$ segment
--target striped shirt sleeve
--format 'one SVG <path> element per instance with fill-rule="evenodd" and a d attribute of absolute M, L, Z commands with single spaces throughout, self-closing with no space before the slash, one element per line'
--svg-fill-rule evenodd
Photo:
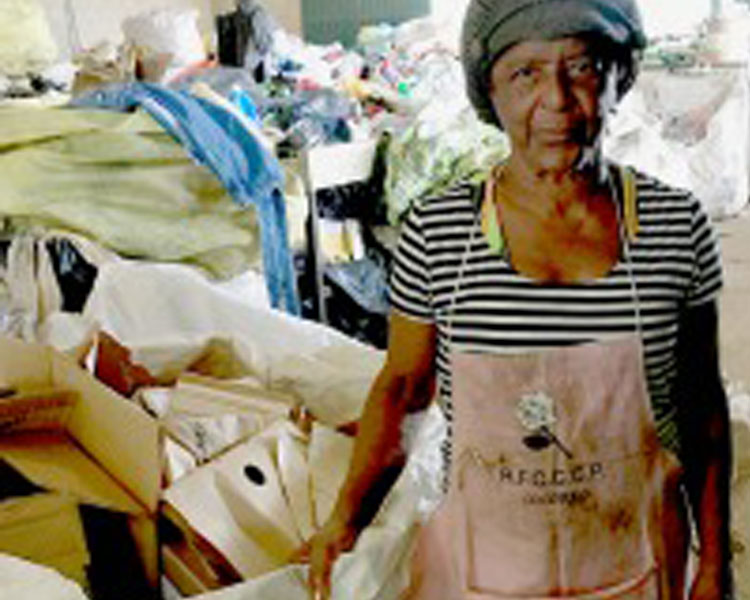
<path fill-rule="evenodd" d="M 393 266 L 390 278 L 390 303 L 391 307 L 406 316 L 419 321 L 433 323 L 433 319 L 427 246 L 425 234 L 419 209 L 419 205 L 415 205 L 410 211 L 402 227 L 394 258 Z"/>
<path fill-rule="evenodd" d="M 697 199 L 693 199 L 691 232 L 694 255 L 693 273 L 687 295 L 687 305 L 692 308 L 715 300 L 723 284 L 723 277 L 718 243 L 714 228 L 707 214 Z"/>

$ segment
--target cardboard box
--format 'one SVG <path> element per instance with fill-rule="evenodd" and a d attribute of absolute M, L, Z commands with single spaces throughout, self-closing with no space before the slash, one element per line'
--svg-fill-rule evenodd
<path fill-rule="evenodd" d="M 183 516 L 168 503 L 164 503 L 160 515 L 160 531 L 161 553 L 163 574 L 183 596 L 191 596 L 226 587 L 242 581 L 242 577 L 227 559 L 209 540 L 193 529 Z"/>
<path fill-rule="evenodd" d="M 178 480 L 164 491 L 162 516 L 182 532 L 176 542 L 163 545 L 164 573 L 182 594 L 191 595 L 262 577 L 287 565 L 290 557 L 330 514 L 339 488 L 346 476 L 354 440 L 327 427 L 315 424 L 309 437 L 288 421 L 281 420 L 274 423 L 257 435 L 239 444 Z"/>
<path fill-rule="evenodd" d="M 0 548 L 4 552 L 53 568 L 85 588 L 87 584 L 85 569 L 90 559 L 76 501 L 68 497 L 51 493 L 39 493 L 28 497 L 8 499 L 0 504 Z"/>
<path fill-rule="evenodd" d="M 72 517 L 76 506 L 84 504 L 124 513 L 149 583 L 156 588 L 159 577 L 156 519 L 161 483 L 161 447 L 158 423 L 139 408 L 100 383 L 68 357 L 46 346 L 0 337 L 0 386 L 32 393 L 36 390 L 57 390 L 73 396 L 74 400 L 57 427 L 47 425 L 38 430 L 31 426 L 24 429 L 20 420 L 0 429 L 0 458 L 29 480 L 50 493 L 0 502 L 0 550 L 21 555 L 30 560 L 52 565 L 67 575 L 76 572 L 87 557 L 86 549 L 81 543 L 80 521 Z M 34 543 L 35 538 L 46 543 Z"/>

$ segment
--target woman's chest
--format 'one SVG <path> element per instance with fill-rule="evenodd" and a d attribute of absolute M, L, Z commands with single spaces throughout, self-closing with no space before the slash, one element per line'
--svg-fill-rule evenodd
<path fill-rule="evenodd" d="M 558 284 L 584 282 L 604 278 L 617 263 L 621 248 L 621 236 L 612 204 L 608 203 L 609 210 L 606 215 L 571 220 L 559 219 L 530 219 L 507 210 L 499 223 L 505 243 L 507 260 L 511 263 L 514 270 L 532 280 L 542 283 Z"/>
<path fill-rule="evenodd" d="M 573 344 L 641 329 L 647 334 L 674 330 L 690 279 L 689 269 L 680 266 L 679 262 L 659 260 L 637 252 L 634 247 L 629 262 L 618 261 L 604 277 L 583 284 L 567 285 L 543 285 L 520 274 L 501 256 L 480 252 L 453 266 L 446 266 L 433 280 L 433 302 L 439 328 L 459 341 L 485 340 L 489 345 L 516 348 Z"/>

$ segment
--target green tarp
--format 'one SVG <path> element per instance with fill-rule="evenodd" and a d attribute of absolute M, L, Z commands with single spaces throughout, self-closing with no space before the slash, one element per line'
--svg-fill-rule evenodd
<path fill-rule="evenodd" d="M 122 113 L 64 108 L 0 107 L 0 213 L 5 219 L 5 228 L 13 231 L 37 226 L 64 229 L 78 232 L 125 256 L 148 260 L 195 263 L 219 278 L 230 277 L 259 262 L 260 249 L 254 209 L 235 205 L 212 173 L 192 160 L 181 147 L 146 112 Z"/>

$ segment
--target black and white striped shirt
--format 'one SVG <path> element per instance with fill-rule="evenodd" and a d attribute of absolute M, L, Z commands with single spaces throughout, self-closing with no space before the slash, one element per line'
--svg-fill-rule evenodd
<path fill-rule="evenodd" d="M 448 313 L 453 315 L 452 345 L 459 351 L 501 353 L 516 353 L 601 340 L 636 330 L 634 284 L 637 291 L 649 392 L 660 438 L 667 447 L 677 450 L 679 444 L 672 393 L 677 370 L 676 351 L 680 311 L 715 299 L 723 283 L 717 244 L 709 219 L 697 199 L 685 191 L 677 190 L 636 172 L 637 207 L 641 227 L 635 240 L 629 244 L 628 260 L 621 258 L 607 276 L 590 282 L 564 285 L 543 285 L 517 273 L 503 257 L 489 247 L 477 216 L 482 190 L 476 185 L 460 185 L 442 196 L 424 200 L 413 207 L 403 226 L 391 277 L 390 297 L 392 308 L 410 318 L 435 324 L 438 328 L 437 369 L 440 399 L 449 422 L 452 414 L 447 323 Z M 462 277 L 456 293 L 459 271 Z"/>

